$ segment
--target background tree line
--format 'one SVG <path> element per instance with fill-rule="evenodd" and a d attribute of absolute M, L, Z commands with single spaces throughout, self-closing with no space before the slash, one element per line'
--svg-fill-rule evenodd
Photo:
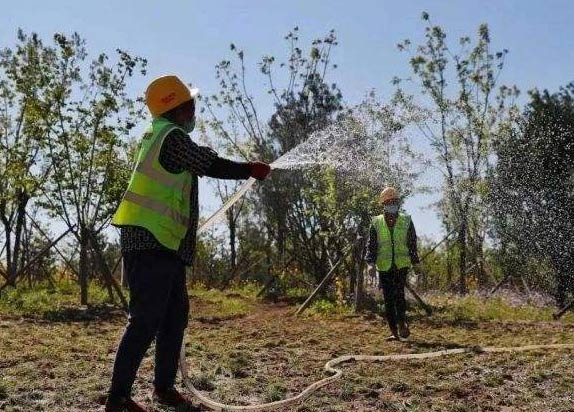
<path fill-rule="evenodd" d="M 231 59 L 222 60 L 214 69 L 220 88 L 200 101 L 199 138 L 229 157 L 272 161 L 307 140 L 314 132 L 348 126 L 349 136 L 374 169 L 371 180 L 353 184 L 336 168 L 274 171 L 273 177 L 228 210 L 223 224 L 199 238 L 196 263 L 191 272 L 192 281 L 223 288 L 244 280 L 266 281 L 273 274 L 286 289 L 309 289 L 323 278 L 349 245 L 356 246 L 339 269 L 338 296 L 349 297 L 362 267 L 363 246 L 361 236 L 366 236 L 371 215 L 379 213 L 376 196 L 386 184 L 397 185 L 406 196 L 427 190 L 417 179 L 428 166 L 441 171 L 440 201 L 433 206 L 450 238 L 425 261 L 425 274 L 418 286 L 460 291 L 492 285 L 504 276 L 523 275 L 532 287 L 554 294 L 561 305 L 573 294 L 572 267 L 573 175 L 573 85 L 554 93 L 532 90 L 524 107 L 517 105 L 518 88 L 498 83 L 508 52 L 492 50 L 489 28 L 481 24 L 475 36 L 462 37 L 455 42 L 423 12 L 424 41 L 416 46 L 406 39 L 397 48 L 409 56 L 410 78 L 394 78 L 396 93 L 384 102 L 371 91 L 358 106 L 346 105 L 340 87 L 331 80 L 338 37 L 333 31 L 303 47 L 297 27 L 285 36 L 286 57 L 262 56 L 255 75 L 242 48 L 230 45 Z M 81 303 L 87 303 L 90 279 L 107 287 L 110 299 L 122 294 L 117 282 L 119 249 L 108 223 L 128 181 L 135 144 L 134 126 L 145 121 L 143 102 L 125 91 L 133 77 L 145 75 L 147 60 L 120 50 L 114 55 L 88 56 L 84 40 L 77 34 L 56 34 L 48 45 L 35 34 L 18 33 L 16 45 L 0 52 L 0 218 L 3 228 L 2 265 L 3 289 L 21 280 L 53 282 L 64 271 L 81 285 Z M 235 191 L 238 183 L 217 181 L 212 188 L 223 202 Z M 59 236 L 54 227 L 69 231 L 67 237 L 39 259 L 33 258 Z M 247 87 L 252 76 L 265 81 L 266 89 L 254 92 Z M 431 150 L 422 152 L 412 143 L 424 138 Z M 421 255 L 433 246 L 422 239 Z"/>

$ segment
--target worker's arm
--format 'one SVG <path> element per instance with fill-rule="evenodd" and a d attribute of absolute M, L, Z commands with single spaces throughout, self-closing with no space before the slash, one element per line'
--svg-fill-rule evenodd
<path fill-rule="evenodd" d="M 222 179 L 246 179 L 250 177 L 251 173 L 251 169 L 249 163 L 237 162 L 227 159 L 222 158 L 218 156 L 211 164 L 205 174 L 205 176 Z"/>
<path fill-rule="evenodd" d="M 378 246 L 377 233 L 375 228 L 371 225 L 369 232 L 369 236 L 367 244 L 366 256 L 365 261 L 370 264 L 375 264 L 377 258 Z"/>
<path fill-rule="evenodd" d="M 160 164 L 170 173 L 180 173 L 186 170 L 198 176 L 204 176 L 214 162 L 218 157 L 217 153 L 209 148 L 199 146 L 192 141 L 189 136 L 182 131 L 177 129 L 170 132 L 165 138 L 160 151 L 159 160 Z"/>
<path fill-rule="evenodd" d="M 413 265 L 418 265 L 420 262 L 418 254 L 417 241 L 417 237 L 415 228 L 413 223 L 411 220 L 407 233 L 407 243 L 409 251 L 410 258 Z"/>
<path fill-rule="evenodd" d="M 254 169 L 261 166 L 254 166 L 253 162 L 249 163 L 237 162 L 219 157 L 217 153 L 210 148 L 205 146 L 200 146 L 193 142 L 189 136 L 180 130 L 173 130 L 165 139 L 160 152 L 159 162 L 168 171 L 172 173 L 180 173 L 185 170 L 189 171 L 198 176 L 207 176 L 222 179 L 246 179 L 251 176 L 258 177 L 262 177 L 254 173 Z"/>

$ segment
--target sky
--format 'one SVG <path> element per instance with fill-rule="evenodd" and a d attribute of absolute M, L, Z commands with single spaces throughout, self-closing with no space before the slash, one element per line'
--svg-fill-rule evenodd
<path fill-rule="evenodd" d="M 443 0 L 439 1 L 337 0 L 229 0 L 201 1 L 100 0 L 96 1 L 42 0 L 19 0 L 6 7 L 0 15 L 0 47 L 12 46 L 15 42 L 17 28 L 36 32 L 46 40 L 56 32 L 70 33 L 77 30 L 87 41 L 91 53 L 107 52 L 111 55 L 117 47 L 149 60 L 148 77 L 135 79 L 130 86 L 131 94 L 143 93 L 151 78 L 173 72 L 200 89 L 206 95 L 218 90 L 214 67 L 220 60 L 231 57 L 229 47 L 232 42 L 245 52 L 249 73 L 249 87 L 253 90 L 262 90 L 265 79 L 257 74 L 257 62 L 265 53 L 283 57 L 286 52 L 284 37 L 295 25 L 299 27 L 302 44 L 307 45 L 311 39 L 325 35 L 331 28 L 336 31 L 339 43 L 331 58 L 338 66 L 329 79 L 338 83 L 347 105 L 358 104 L 367 92 L 374 89 L 381 99 L 388 98 L 394 90 L 390 80 L 395 76 L 408 76 L 407 56 L 397 51 L 396 44 L 407 37 L 415 43 L 423 38 L 422 10 L 429 12 L 434 23 L 444 26 L 450 39 L 456 40 L 461 35 L 475 33 L 479 24 L 488 22 L 495 49 L 509 49 L 506 67 L 501 79 L 502 83 L 515 84 L 524 92 L 535 87 L 554 91 L 574 79 L 574 2 L 570 0 Z M 419 195 L 407 200 L 405 207 L 412 216 L 419 234 L 434 239 L 441 238 L 442 229 L 434 211 L 429 206 L 437 196 Z M 204 215 L 216 209 L 218 204 L 206 179 L 202 179 L 200 201 Z M 264 97 L 256 95 L 263 113 L 270 113 L 273 107 Z M 422 178 L 425 183 L 440 184 L 437 173 L 429 172 Z"/>

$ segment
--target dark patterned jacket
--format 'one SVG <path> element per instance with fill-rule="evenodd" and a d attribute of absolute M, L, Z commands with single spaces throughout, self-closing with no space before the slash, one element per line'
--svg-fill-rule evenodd
<path fill-rule="evenodd" d="M 200 146 L 193 142 L 189 136 L 179 129 L 175 129 L 167 135 L 162 145 L 159 158 L 160 163 L 169 173 L 180 173 L 185 170 L 189 171 L 192 175 L 192 187 L 190 195 L 190 221 L 189 228 L 176 254 L 189 266 L 193 261 L 199 212 L 198 201 L 198 177 L 206 176 L 223 179 L 247 179 L 250 175 L 250 168 L 248 164 L 236 162 L 219 157 L 216 152 L 208 147 Z M 144 228 L 135 226 L 125 226 L 120 228 L 120 242 L 122 253 L 135 253 L 150 250 L 169 250 L 158 242 L 151 232 Z"/>

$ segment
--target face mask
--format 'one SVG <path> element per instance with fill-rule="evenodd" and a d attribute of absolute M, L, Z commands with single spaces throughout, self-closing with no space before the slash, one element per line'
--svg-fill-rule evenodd
<path fill-rule="evenodd" d="M 390 204 L 388 205 L 384 205 L 384 210 L 386 213 L 393 214 L 397 214 L 399 210 L 399 206 L 395 204 Z"/>
<path fill-rule="evenodd" d="M 194 130 L 195 126 L 195 117 L 192 117 L 191 119 L 186 122 L 183 126 L 183 128 L 187 133 L 191 133 Z"/>

